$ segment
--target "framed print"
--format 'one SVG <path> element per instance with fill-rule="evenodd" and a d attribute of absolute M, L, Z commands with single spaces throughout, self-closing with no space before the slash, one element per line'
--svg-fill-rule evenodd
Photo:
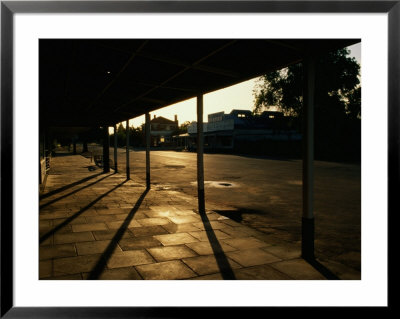
<path fill-rule="evenodd" d="M 399 150 L 399 31 L 400 3 L 396 1 L 274 1 L 1 1 L 1 316 L 12 317 L 187 317 L 194 311 L 201 315 L 211 311 L 222 316 L 227 307 L 236 307 L 239 313 L 267 307 L 390 307 L 388 224 L 397 205 Z M 352 79 L 329 92 L 326 103 L 338 99 L 344 114 L 328 113 L 320 101 L 322 81 L 315 71 L 320 60 L 326 68 L 325 80 L 337 72 L 319 57 L 328 51 L 344 49 L 335 59 L 349 63 L 342 75 Z M 239 96 L 228 102 L 232 110 L 221 109 L 229 94 L 214 99 L 220 109 L 206 108 L 212 99 L 211 93 L 246 81 L 254 97 L 266 108 L 257 113 L 252 104 L 246 111 Z M 255 87 L 255 78 L 302 62 L 296 98 L 284 105 L 281 98 L 286 87 L 276 79 L 295 77 L 295 67 L 263 78 L 264 86 Z M 192 104 L 192 117 L 163 113 L 164 107 L 183 101 Z M 276 175 L 262 191 L 255 187 L 262 170 L 268 170 L 265 160 Z M 254 199 L 265 195 L 275 212 L 265 211 L 262 219 Z M 284 227 L 272 219 L 287 210 L 298 218 Z M 313 197 L 322 188 L 342 195 L 332 200 L 327 196 Z M 346 47 L 357 45 L 356 57 L 342 60 Z M 341 116 L 351 117 L 357 128 L 342 123 Z M 229 154 L 241 155 L 237 165 L 227 161 Z M 357 164 L 341 164 L 349 157 L 359 157 Z M 76 158 L 77 141 L 82 142 L 82 156 Z M 334 182 L 334 172 L 340 171 L 346 178 Z M 285 160 L 290 152 L 302 154 L 295 160 Z M 48 177 L 51 160 L 59 166 Z M 128 120 L 141 116 L 135 129 Z M 283 204 L 285 196 L 293 198 L 291 204 Z M 172 146 L 180 153 L 167 155 Z M 314 225 L 314 211 L 321 224 Z M 169 181 L 160 183 L 160 173 Z M 216 154 L 212 160 L 203 153 Z M 192 187 L 193 193 L 181 190 Z"/>

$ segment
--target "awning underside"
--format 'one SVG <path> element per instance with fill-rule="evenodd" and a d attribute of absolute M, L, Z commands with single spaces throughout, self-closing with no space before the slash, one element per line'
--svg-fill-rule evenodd
<path fill-rule="evenodd" d="M 357 43 L 358 39 L 310 40 L 249 39 L 241 40 L 226 39 L 200 40 L 173 39 L 139 40 L 122 39 L 90 40 L 41 39 L 39 47 L 39 105 L 41 126 L 98 126 L 111 125 L 143 114 L 168 105 L 194 97 L 200 93 L 208 93 L 244 81 L 298 62 L 308 53 L 317 54 L 344 47 Z"/>

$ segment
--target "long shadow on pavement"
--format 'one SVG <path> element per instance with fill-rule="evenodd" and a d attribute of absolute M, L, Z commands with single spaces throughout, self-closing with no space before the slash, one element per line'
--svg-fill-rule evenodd
<path fill-rule="evenodd" d="M 128 181 L 125 180 L 105 193 L 100 196 L 73 215 L 69 217 L 63 222 L 39 238 L 39 243 L 41 243 L 51 236 L 53 234 L 70 223 L 72 221 L 83 213 L 103 198 L 120 187 Z"/>
<path fill-rule="evenodd" d="M 308 263 L 316 270 L 327 279 L 330 280 L 340 280 L 340 278 L 338 277 L 331 271 L 315 259 L 303 259 Z"/>
<path fill-rule="evenodd" d="M 138 210 L 142 203 L 149 190 L 148 187 L 141 195 L 134 206 L 132 210 L 131 210 L 119 229 L 117 231 L 113 238 L 111 239 L 110 243 L 105 250 L 99 259 L 97 263 L 90 273 L 87 279 L 90 280 L 95 280 L 99 278 L 103 271 L 107 263 L 115 249 L 118 243 L 122 238 L 127 229 L 135 214 Z"/>
<path fill-rule="evenodd" d="M 200 211 L 200 215 L 205 228 L 206 233 L 211 246 L 221 274 L 224 280 L 235 280 L 236 278 L 232 269 L 225 254 L 224 253 L 222 248 L 213 230 L 209 220 L 205 212 L 206 211 Z"/>
<path fill-rule="evenodd" d="M 87 185 L 81 187 L 71 192 L 60 197 L 54 199 L 46 203 L 39 206 L 39 209 L 41 209 L 58 201 L 69 196 L 78 192 L 95 184 L 98 183 L 108 177 L 112 175 L 113 174 L 109 174 Z"/>
<path fill-rule="evenodd" d="M 96 177 L 104 173 L 99 173 L 94 175 L 86 177 L 82 179 L 57 189 L 45 194 L 39 196 L 39 199 L 44 199 L 53 195 L 61 192 L 70 188 L 78 185 Z"/>

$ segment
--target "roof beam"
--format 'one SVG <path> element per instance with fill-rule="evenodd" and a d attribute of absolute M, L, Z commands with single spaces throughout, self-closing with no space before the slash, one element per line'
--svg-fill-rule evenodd
<path fill-rule="evenodd" d="M 131 81 L 130 79 L 129 83 L 135 85 L 141 85 L 151 87 L 157 86 L 160 88 L 177 91 L 189 92 L 193 93 L 197 93 L 197 90 L 190 88 L 176 87 L 168 86 L 150 82 L 136 81 L 137 80 Z"/>
<path fill-rule="evenodd" d="M 85 112 L 86 111 L 90 110 L 99 99 L 116 81 L 120 76 L 126 69 L 132 61 L 144 47 L 148 42 L 150 40 L 145 40 L 141 45 L 138 50 L 132 53 L 130 57 L 117 74 L 103 89 L 99 94 L 88 107 L 85 108 Z"/>
<path fill-rule="evenodd" d="M 265 40 L 266 42 L 286 48 L 297 53 L 304 54 L 303 50 L 302 50 L 299 48 L 284 42 L 277 40 Z"/>
<path fill-rule="evenodd" d="M 205 60 L 221 51 L 237 42 L 237 40 L 233 40 L 212 51 L 195 62 L 191 65 L 186 67 L 182 70 L 176 73 L 172 76 L 166 80 L 161 83 L 161 84 L 150 89 L 144 93 L 139 96 L 134 98 L 126 103 L 125 103 L 114 109 L 114 112 L 116 112 L 135 101 L 138 100 L 164 85 L 171 81 L 177 77 L 190 69 L 194 66 L 198 65 Z"/>
<path fill-rule="evenodd" d="M 169 64 L 181 66 L 187 68 L 187 67 L 191 68 L 210 73 L 236 78 L 240 76 L 240 74 L 231 71 L 213 67 L 197 64 L 193 64 L 172 58 L 168 58 L 155 54 L 149 52 L 145 52 L 140 50 L 136 50 L 132 54 L 153 60 Z M 116 48 L 102 44 L 101 46 L 118 51 L 126 53 L 131 53 L 133 51 Z"/>
<path fill-rule="evenodd" d="M 213 67 L 197 64 L 192 64 L 178 60 L 170 58 L 163 57 L 158 55 L 147 52 L 139 52 L 138 55 L 149 59 L 169 64 L 181 66 L 186 68 L 190 68 L 206 72 L 225 76 L 235 78 L 239 78 L 240 74 L 231 71 Z"/>

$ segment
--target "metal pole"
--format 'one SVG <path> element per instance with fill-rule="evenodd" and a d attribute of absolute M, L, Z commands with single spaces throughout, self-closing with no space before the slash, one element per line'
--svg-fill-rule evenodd
<path fill-rule="evenodd" d="M 148 113 L 146 113 L 145 118 L 145 129 L 146 149 L 146 183 L 147 189 L 150 189 L 150 114 Z"/>
<path fill-rule="evenodd" d="M 109 153 L 109 135 L 108 126 L 104 126 L 103 131 L 104 129 L 103 140 L 103 172 L 106 173 L 110 172 Z"/>
<path fill-rule="evenodd" d="M 303 110 L 303 202 L 302 225 L 302 258 L 310 260 L 314 259 L 314 232 L 313 193 L 314 171 L 313 163 L 314 157 L 314 104 L 315 82 L 315 60 L 312 56 L 307 56 L 303 63 L 304 73 Z"/>
<path fill-rule="evenodd" d="M 203 95 L 200 93 L 197 97 L 197 175 L 198 197 L 198 206 L 200 214 L 205 213 L 205 203 L 204 182 L 204 172 L 203 149 L 204 148 L 203 141 Z"/>
<path fill-rule="evenodd" d="M 116 174 L 118 172 L 117 157 L 117 132 L 116 125 L 113 126 L 114 134 L 114 168 Z"/>
<path fill-rule="evenodd" d="M 129 120 L 126 120 L 126 172 L 127 180 L 131 179 L 130 178 L 130 171 L 129 154 Z"/>

